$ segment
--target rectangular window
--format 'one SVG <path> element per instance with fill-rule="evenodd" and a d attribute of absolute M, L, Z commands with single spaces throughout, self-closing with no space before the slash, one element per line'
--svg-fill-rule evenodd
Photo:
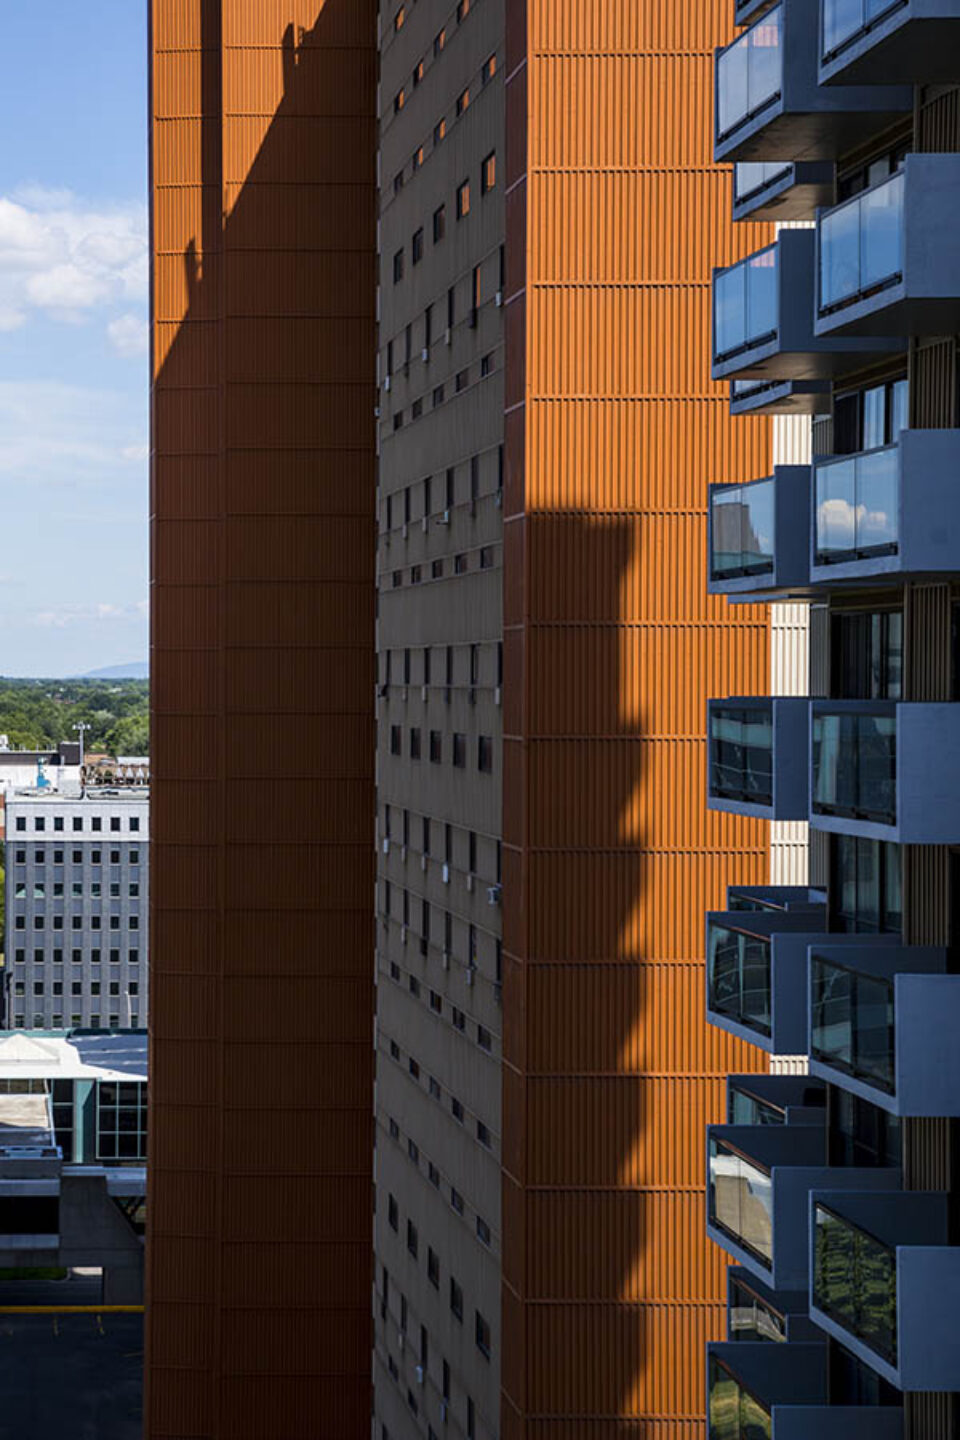
<path fill-rule="evenodd" d="M 439 1257 L 432 1249 L 428 1247 L 427 1268 L 427 1274 L 429 1282 L 435 1289 L 439 1289 L 440 1271 Z"/>
<path fill-rule="evenodd" d="M 469 106 L 470 100 L 469 86 L 461 92 L 456 101 L 456 115 L 459 119 Z"/>
<path fill-rule="evenodd" d="M 458 187 L 456 193 L 456 213 L 458 221 L 464 218 L 470 213 L 470 184 L 469 180 L 465 180 Z"/>
<path fill-rule="evenodd" d="M 477 1347 L 486 1358 L 490 1359 L 491 1339 L 490 1326 L 481 1313 L 477 1310 L 475 1321 L 475 1334 Z"/>
<path fill-rule="evenodd" d="M 390 748 L 391 754 L 398 756 L 402 754 L 402 728 L 398 725 L 391 726 L 390 737 Z"/>
<path fill-rule="evenodd" d="M 422 227 L 414 233 L 412 240 L 412 261 L 414 265 L 419 264 L 423 257 L 424 249 L 424 233 Z"/>
<path fill-rule="evenodd" d="M 402 280 L 404 273 L 404 251 L 401 249 L 395 253 L 393 260 L 393 279 L 395 284 Z"/>
<path fill-rule="evenodd" d="M 451 1276 L 450 1283 L 450 1307 L 456 1319 L 461 1323 L 463 1318 L 463 1295 L 462 1290 L 455 1278 Z"/>
<path fill-rule="evenodd" d="M 493 743 L 491 737 L 480 735 L 478 739 L 478 769 L 485 773 L 491 773 L 493 768 Z"/>
<path fill-rule="evenodd" d="M 835 613 L 832 618 L 831 647 L 831 698 L 861 700 L 899 700 L 902 694 L 903 658 L 903 616 L 900 610 L 885 611 L 852 611 Z"/>
<path fill-rule="evenodd" d="M 488 84 L 491 79 L 495 76 L 497 67 L 496 54 L 490 55 L 484 64 L 482 72 L 482 81 L 484 85 Z"/>
<path fill-rule="evenodd" d="M 438 57 L 444 49 L 446 42 L 446 32 L 444 27 L 435 36 L 433 47 L 434 56 Z"/>
<path fill-rule="evenodd" d="M 418 1254 L 418 1232 L 416 1226 L 408 1219 L 407 1226 L 407 1247 L 408 1251 L 412 1257 L 416 1258 Z"/>
<path fill-rule="evenodd" d="M 902 916 L 901 847 L 894 843 L 841 835 L 830 836 L 830 929 L 847 933 L 902 933 Z"/>
<path fill-rule="evenodd" d="M 453 764 L 455 768 L 466 768 L 466 737 L 463 733 L 455 732 L 453 738 Z"/>
<path fill-rule="evenodd" d="M 433 137 L 435 147 L 440 145 L 445 138 L 447 128 L 445 116 L 441 118 L 435 125 Z"/>
<path fill-rule="evenodd" d="M 409 739 L 409 755 L 411 760 L 420 760 L 421 756 L 421 730 L 417 727 L 411 727 Z"/>
<path fill-rule="evenodd" d="M 441 204 L 435 211 L 433 215 L 433 239 L 435 245 L 444 239 L 446 232 L 446 214 L 445 205 Z"/>
<path fill-rule="evenodd" d="M 491 192 L 496 186 L 497 177 L 496 162 L 496 153 L 492 152 L 482 161 L 481 174 L 481 194 L 485 195 Z"/>
<path fill-rule="evenodd" d="M 434 730 L 430 731 L 430 759 L 431 763 L 439 764 L 442 763 L 442 732 Z"/>

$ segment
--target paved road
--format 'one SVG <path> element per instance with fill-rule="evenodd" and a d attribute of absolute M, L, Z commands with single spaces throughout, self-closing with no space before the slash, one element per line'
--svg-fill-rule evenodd
<path fill-rule="evenodd" d="M 142 1395 L 143 1335 L 142 1314 L 0 1315 L 0 1440 L 142 1440 Z"/>

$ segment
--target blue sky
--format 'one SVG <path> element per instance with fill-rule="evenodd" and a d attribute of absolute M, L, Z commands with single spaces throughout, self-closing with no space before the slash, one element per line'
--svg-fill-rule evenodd
<path fill-rule="evenodd" d="M 147 657 L 147 512 L 148 474 L 146 0 L 46 0 L 45 5 L 7 3 L 0 7 L 0 675 L 67 675 Z"/>

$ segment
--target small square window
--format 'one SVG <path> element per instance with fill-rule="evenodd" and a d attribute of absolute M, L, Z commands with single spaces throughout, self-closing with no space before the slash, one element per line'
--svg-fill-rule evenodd
<path fill-rule="evenodd" d="M 94 816 L 91 821 L 91 829 L 95 832 L 102 832 L 102 817 L 98 817 Z"/>
<path fill-rule="evenodd" d="M 112 832 L 119 832 L 121 828 L 121 823 L 119 815 L 110 818 L 110 828 Z"/>
<path fill-rule="evenodd" d="M 140 817 L 131 817 L 129 824 L 129 828 L 131 832 L 140 832 Z"/>
<path fill-rule="evenodd" d="M 464 1108 L 461 1102 L 455 1097 L 451 1097 L 451 1109 L 453 1116 L 458 1122 L 462 1124 L 464 1119 Z"/>
<path fill-rule="evenodd" d="M 59 816 L 54 818 L 54 832 L 64 832 L 64 817 Z"/>
<path fill-rule="evenodd" d="M 491 1136 L 488 1128 L 484 1122 L 477 1120 L 477 1138 L 479 1142 L 487 1148 L 491 1148 Z"/>
<path fill-rule="evenodd" d="M 40 832 L 45 831 L 45 817 L 41 816 L 35 817 L 35 831 Z"/>
<path fill-rule="evenodd" d="M 444 563 L 442 559 L 437 559 L 432 562 L 431 572 L 433 579 L 439 579 L 443 578 L 444 572 Z"/>
<path fill-rule="evenodd" d="M 72 822 L 72 829 L 74 833 L 83 831 L 83 821 L 82 817 L 73 817 Z"/>
<path fill-rule="evenodd" d="M 26 818 L 21 816 L 16 816 L 15 826 L 16 832 L 22 832 L 26 831 Z"/>

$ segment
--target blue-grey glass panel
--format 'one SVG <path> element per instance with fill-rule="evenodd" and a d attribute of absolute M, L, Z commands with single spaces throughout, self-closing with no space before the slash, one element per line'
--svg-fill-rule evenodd
<path fill-rule="evenodd" d="M 712 499 L 713 510 L 711 570 L 713 579 L 722 579 L 734 576 L 772 572 L 774 560 L 773 544 L 775 495 L 773 478 L 745 486 L 738 486 L 714 492 Z"/>
<path fill-rule="evenodd" d="M 899 541 L 898 502 L 898 451 L 895 445 L 865 454 L 817 463 L 815 475 L 816 532 L 816 554 L 817 564 L 896 551 Z"/>
<path fill-rule="evenodd" d="M 742 1156 L 730 1150 L 722 1141 L 711 1139 L 709 1149 L 709 1190 L 711 1213 L 714 1222 L 742 1244 L 768 1266 L 772 1263 L 772 1183 L 770 1175 Z"/>
<path fill-rule="evenodd" d="M 893 824 L 896 820 L 896 715 L 853 712 L 814 715 L 813 758 L 813 809 L 820 813 L 833 813 Z"/>
<path fill-rule="evenodd" d="M 739 162 L 734 167 L 734 195 L 737 200 L 742 200 L 758 192 L 766 187 L 773 181 L 783 176 L 792 168 L 791 163 L 784 164 L 781 160 L 772 162 Z"/>
<path fill-rule="evenodd" d="M 732 1280 L 730 1290 L 729 1318 L 730 1324 L 730 1339 L 739 1342 L 783 1343 L 787 1340 L 785 1319 L 738 1280 Z"/>
<path fill-rule="evenodd" d="M 734 1087 L 729 1091 L 728 1106 L 728 1123 L 735 1125 L 785 1125 L 786 1117 L 784 1110 L 744 1090 Z"/>
<path fill-rule="evenodd" d="M 811 1048 L 816 1058 L 890 1094 L 894 1093 L 895 1071 L 894 986 L 889 980 L 857 973 L 814 956 L 812 965 Z"/>
<path fill-rule="evenodd" d="M 762 805 L 772 805 L 773 723 L 771 705 L 743 709 L 734 707 L 713 707 L 710 716 L 710 794 L 715 798 Z"/>
<path fill-rule="evenodd" d="M 824 215 L 820 223 L 820 309 L 825 312 L 836 309 L 897 279 L 902 274 L 904 175 L 900 172 L 881 184 L 865 192 Z"/>
<path fill-rule="evenodd" d="M 770 994 L 770 942 L 768 937 L 756 936 L 718 924 L 712 924 L 708 939 L 708 984 L 711 1010 L 766 1035 L 770 1035 L 771 1021 Z"/>
<path fill-rule="evenodd" d="M 897 1337 L 896 1316 L 897 1291 L 895 1251 L 868 1234 L 818 1205 L 815 1214 L 816 1233 L 815 1237 L 813 1295 L 816 1306 L 890 1363 L 896 1364 Z"/>
<path fill-rule="evenodd" d="M 719 137 L 725 137 L 780 94 L 782 83 L 781 9 L 779 5 L 724 51 L 717 64 L 717 120 Z"/>
<path fill-rule="evenodd" d="M 907 0 L 822 0 L 823 26 L 823 55 L 828 56 L 850 42 L 884 15 L 901 7 Z"/>

